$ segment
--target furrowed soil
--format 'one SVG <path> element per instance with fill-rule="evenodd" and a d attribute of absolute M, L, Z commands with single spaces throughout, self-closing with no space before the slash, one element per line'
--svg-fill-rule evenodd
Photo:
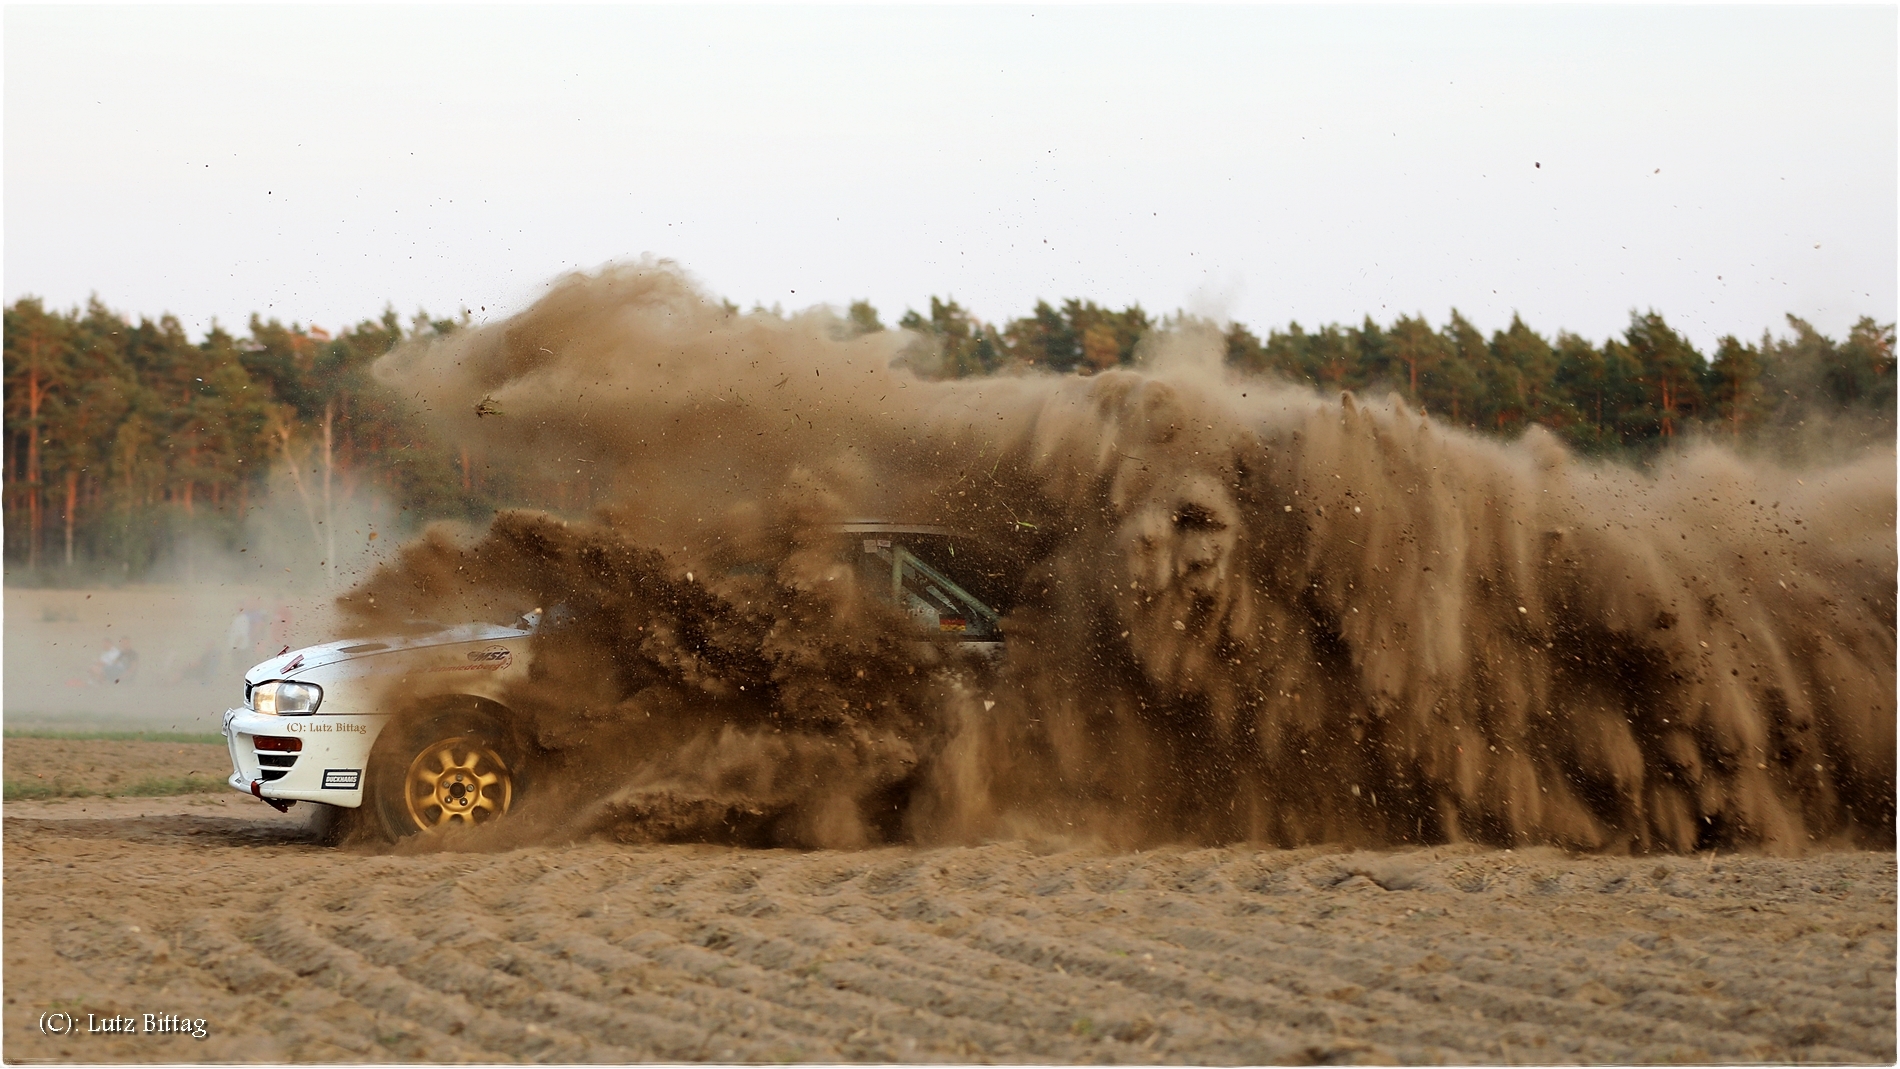
<path fill-rule="evenodd" d="M 299 809 L 285 816 L 236 795 L 11 802 L 4 810 L 6 1061 L 795 1061 L 1131 1063 L 1812 1061 L 1890 1063 L 1895 1059 L 1895 856 L 1890 852 L 1823 852 L 1800 858 L 1724 855 L 1613 857 L 1447 847 L 1382 852 L 1236 847 L 1112 853 L 1078 843 L 1000 843 L 968 848 L 801 852 L 586 842 L 492 854 L 388 853 L 323 848 L 309 841 Z M 65 755 L 78 782 L 128 743 L 8 739 L 8 777 Z M 87 1018 L 151 1013 L 205 1019 L 208 1037 L 85 1032 Z M 141 743 L 141 775 L 182 776 L 202 763 L 202 746 Z M 48 1036 L 38 1022 L 48 1010 L 75 1014 L 80 1033 Z"/>

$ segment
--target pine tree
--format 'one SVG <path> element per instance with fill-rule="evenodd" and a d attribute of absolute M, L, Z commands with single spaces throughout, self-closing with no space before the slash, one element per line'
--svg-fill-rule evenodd
<path fill-rule="evenodd" d="M 1653 310 L 1643 315 L 1631 314 L 1631 322 L 1625 333 L 1625 341 L 1630 355 L 1640 367 L 1640 376 L 1648 391 L 1648 402 L 1654 414 L 1657 432 L 1664 440 L 1673 439 L 1683 418 L 1693 416 L 1702 403 L 1702 383 L 1706 370 L 1706 361 L 1684 338 L 1666 325 L 1662 316 Z"/>
<path fill-rule="evenodd" d="M 1766 405 L 1761 382 L 1762 366 L 1761 353 L 1753 346 L 1743 345 L 1733 334 L 1720 339 L 1711 367 L 1712 395 L 1718 414 L 1729 433 L 1732 442 L 1739 443 L 1744 429 L 1752 426 L 1759 420 Z"/>
<path fill-rule="evenodd" d="M 1491 346 L 1496 374 L 1493 387 L 1505 400 L 1496 406 L 1496 426 L 1500 431 L 1520 428 L 1531 421 L 1558 428 L 1573 422 L 1575 415 L 1557 394 L 1555 387 L 1558 360 L 1555 352 L 1546 340 L 1523 323 L 1515 312 L 1508 330 L 1494 333 Z"/>
<path fill-rule="evenodd" d="M 867 300 L 856 300 L 850 304 L 847 312 L 848 336 L 854 337 L 883 332 L 885 328 L 881 322 L 874 306 Z"/>
<path fill-rule="evenodd" d="M 1442 339 L 1422 316 L 1400 316 L 1388 333 L 1389 349 L 1398 365 L 1403 366 L 1407 377 L 1407 398 L 1422 408 L 1424 401 L 1421 389 L 1446 356 L 1446 349 Z"/>
<path fill-rule="evenodd" d="M 6 310 L 4 332 L 6 442 L 8 447 L 6 471 L 9 500 L 23 499 L 27 516 L 25 538 L 29 569 L 39 566 L 44 523 L 45 479 L 43 447 L 52 441 L 45 419 L 50 399 L 72 387 L 71 347 L 66 323 L 59 317 L 46 313 L 40 300 L 25 297 Z"/>
<path fill-rule="evenodd" d="M 1847 341 L 1840 346 L 1836 359 L 1825 374 L 1830 396 L 1839 405 L 1862 405 L 1892 415 L 1895 391 L 1895 325 L 1880 326 L 1871 317 L 1861 317 L 1851 330 Z"/>

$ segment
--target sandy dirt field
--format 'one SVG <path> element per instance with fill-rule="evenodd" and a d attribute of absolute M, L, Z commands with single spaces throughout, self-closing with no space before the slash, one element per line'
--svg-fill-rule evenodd
<path fill-rule="evenodd" d="M 28 792 L 28 796 L 43 792 L 64 795 L 115 795 L 155 783 L 198 785 L 202 781 L 220 785 L 231 772 L 228 750 L 223 744 L 75 738 L 7 738 L 4 743 L 4 775 L 7 786 Z"/>
<path fill-rule="evenodd" d="M 486 854 L 340 852 L 308 842 L 299 810 L 283 816 L 238 795 L 13 802 L 5 807 L 5 1056 L 8 1061 L 866 1061 L 1219 1063 L 1388 1062 L 1894 1061 L 1895 859 L 1891 852 L 1832 852 L 1796 859 L 1739 856 L 1587 857 L 1455 847 L 1393 852 L 1181 848 L 1115 855 L 1079 844 L 1005 843 L 959 849 L 798 852 L 579 843 Z M 127 744 L 8 742 L 8 769 L 99 768 Z M 204 1019 L 208 1036 L 85 1033 L 86 1018 L 151 1013 Z M 204 747 L 135 743 L 141 774 L 181 775 L 201 762 Z M 38 1025 L 47 1011 L 75 1014 L 80 1034 L 45 1035 Z"/>

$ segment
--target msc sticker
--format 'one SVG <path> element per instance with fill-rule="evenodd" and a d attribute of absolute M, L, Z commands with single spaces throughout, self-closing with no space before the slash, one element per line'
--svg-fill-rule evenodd
<path fill-rule="evenodd" d="M 512 661 L 512 653 L 506 646 L 498 645 L 492 645 L 482 650 L 469 652 L 466 656 L 470 662 L 475 662 L 483 667 L 506 668 Z"/>
<path fill-rule="evenodd" d="M 360 787 L 361 769 L 327 769 L 323 771 L 322 782 L 322 789 L 356 790 Z"/>
<path fill-rule="evenodd" d="M 512 662 L 512 652 L 507 646 L 496 644 L 481 650 L 470 651 L 465 655 L 468 663 L 443 665 L 427 669 L 430 673 L 468 671 L 496 671 L 508 668 Z"/>

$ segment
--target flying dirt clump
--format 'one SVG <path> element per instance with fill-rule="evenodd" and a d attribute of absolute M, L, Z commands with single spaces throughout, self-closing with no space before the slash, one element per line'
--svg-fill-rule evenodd
<path fill-rule="evenodd" d="M 889 797 L 919 766 L 916 743 L 932 734 L 924 720 L 932 700 L 897 612 L 857 591 L 855 572 L 791 543 L 725 548 L 689 568 L 621 535 L 610 523 L 569 523 L 538 512 L 500 514 L 479 542 L 464 546 L 438 528 L 404 549 L 400 563 L 350 596 L 348 604 L 375 601 L 375 615 L 496 617 L 495 605 L 557 606 L 536 635 L 532 678 L 506 697 L 548 759 L 539 772 L 546 785 L 511 825 L 608 827 L 627 839 L 688 838 L 855 846 L 901 834 L 901 797 Z"/>
<path fill-rule="evenodd" d="M 1184 327 L 1143 371 L 930 382 L 902 368 L 903 334 L 836 340 L 830 313 L 733 315 L 663 263 L 570 277 L 516 318 L 390 354 L 378 373 L 458 436 L 513 464 L 585 475 L 603 506 L 586 522 L 509 512 L 475 539 L 434 531 L 341 602 L 363 632 L 410 617 L 471 618 L 562 602 L 575 622 L 537 636 L 536 677 L 514 698 L 558 774 L 541 777 L 544 818 L 633 838 L 705 838 L 836 846 L 895 840 L 950 842 L 1029 833 L 1092 836 L 1124 847 L 1169 841 L 1553 843 L 1598 851 L 1892 842 L 1895 702 L 1895 459 L 1891 449 L 1830 469 L 1790 473 L 1705 447 L 1666 457 L 1648 472 L 1574 458 L 1541 429 L 1504 444 L 1445 428 L 1395 400 L 1375 405 L 1222 378 L 1216 340 Z M 939 523 L 967 531 L 1007 573 L 1006 654 L 996 666 L 962 665 L 857 586 L 812 532 L 855 516 Z"/>

